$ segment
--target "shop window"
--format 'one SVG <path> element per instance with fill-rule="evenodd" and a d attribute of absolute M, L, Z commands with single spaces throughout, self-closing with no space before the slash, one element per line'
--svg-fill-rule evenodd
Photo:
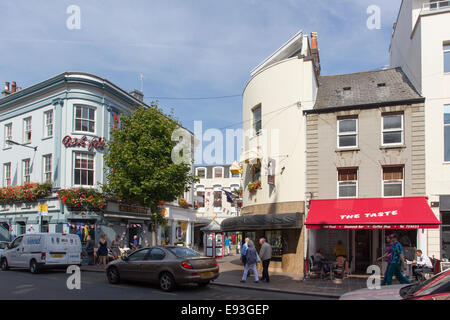
<path fill-rule="evenodd" d="M 383 197 L 399 197 L 403 196 L 404 174 L 404 170 L 403 166 L 399 166 L 395 167 L 383 167 Z"/>
<path fill-rule="evenodd" d="M 49 221 L 45 220 L 43 220 L 41 226 L 41 232 L 44 233 L 48 233 L 49 231 Z"/>
<path fill-rule="evenodd" d="M 401 114 L 382 115 L 382 145 L 394 145 L 403 143 L 403 115 Z"/>
<path fill-rule="evenodd" d="M 53 110 L 49 110 L 49 111 L 44 112 L 44 136 L 45 138 L 54 136 L 53 135 Z"/>
<path fill-rule="evenodd" d="M 196 168 L 196 174 L 197 178 L 201 179 L 205 179 L 206 177 L 206 168 Z"/>
<path fill-rule="evenodd" d="M 262 109 L 261 105 L 259 105 L 252 110 L 253 118 L 253 124 L 254 134 L 257 135 L 261 133 L 262 127 Z"/>
<path fill-rule="evenodd" d="M 33 118 L 29 117 L 23 120 L 23 142 L 25 143 L 29 143 L 31 142 L 32 134 L 32 129 L 31 122 L 32 124 L 32 119 Z"/>
<path fill-rule="evenodd" d="M 356 168 L 352 169 L 338 169 L 338 198 L 357 198 L 357 184 L 358 186 L 357 171 L 359 171 Z"/>
<path fill-rule="evenodd" d="M 171 233 L 171 226 L 169 222 L 168 223 L 168 224 L 160 227 L 160 233 L 161 245 L 163 246 L 170 245 L 171 243 L 172 234 Z"/>
<path fill-rule="evenodd" d="M 444 161 L 446 162 L 450 162 L 450 105 L 446 105 L 444 108 Z"/>
<path fill-rule="evenodd" d="M 176 244 L 181 245 L 186 245 L 186 241 L 187 229 L 188 223 L 184 221 L 178 221 L 176 224 Z"/>
<path fill-rule="evenodd" d="M 281 261 L 283 252 L 282 231 L 280 230 L 272 230 L 270 231 L 265 231 L 265 236 L 266 240 L 272 247 L 272 260 L 277 261 Z"/>
<path fill-rule="evenodd" d="M 30 183 L 31 181 L 31 176 L 30 178 L 31 170 L 30 163 L 30 159 L 26 159 L 22 160 L 22 184 Z"/>
<path fill-rule="evenodd" d="M 77 131 L 95 133 L 95 109 L 90 107 L 84 106 L 76 106 L 75 109 L 75 131 Z"/>
<path fill-rule="evenodd" d="M 357 147 L 358 143 L 358 118 L 352 119 L 342 119 L 338 120 L 338 148 L 350 148 Z"/>
<path fill-rule="evenodd" d="M 75 160 L 74 169 L 74 176 L 73 180 L 75 185 L 79 185 L 94 186 L 94 155 L 92 154 L 79 152 L 75 152 L 74 155 Z"/>

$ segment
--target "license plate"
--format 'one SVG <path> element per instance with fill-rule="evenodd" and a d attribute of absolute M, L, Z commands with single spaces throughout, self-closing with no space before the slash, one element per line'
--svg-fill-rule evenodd
<path fill-rule="evenodd" d="M 213 273 L 211 272 L 204 272 L 206 273 L 201 273 L 200 276 L 202 278 L 208 278 L 213 277 Z"/>
<path fill-rule="evenodd" d="M 54 258 L 64 258 L 64 254 L 51 254 L 51 257 Z"/>

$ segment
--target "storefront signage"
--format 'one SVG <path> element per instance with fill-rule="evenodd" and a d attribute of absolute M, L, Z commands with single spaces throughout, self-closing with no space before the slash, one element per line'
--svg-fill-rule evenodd
<path fill-rule="evenodd" d="M 87 148 L 90 152 L 93 148 L 94 149 L 104 150 L 106 145 L 105 139 L 98 137 L 87 138 L 87 136 L 84 136 L 80 138 L 74 138 L 68 135 L 63 138 L 62 143 L 66 148 L 71 147 L 80 147 Z"/>
<path fill-rule="evenodd" d="M 429 228 L 433 228 L 433 226 L 423 225 L 325 225 L 324 224 L 323 229 L 348 229 L 352 230 L 367 229 L 400 229 L 398 230 L 405 229 L 418 229 Z"/>
<path fill-rule="evenodd" d="M 359 219 L 363 218 L 362 217 L 370 219 L 371 218 L 380 218 L 392 216 L 396 216 L 399 214 L 397 210 L 393 211 L 389 211 L 376 213 L 368 213 L 360 214 L 340 215 L 340 220 L 353 221 Z"/>

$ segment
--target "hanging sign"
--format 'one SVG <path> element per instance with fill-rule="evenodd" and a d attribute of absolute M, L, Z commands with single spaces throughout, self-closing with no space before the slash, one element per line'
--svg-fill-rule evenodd
<path fill-rule="evenodd" d="M 105 139 L 96 136 L 89 139 L 86 135 L 80 138 L 74 138 L 68 135 L 63 138 L 62 143 L 66 148 L 71 147 L 80 147 L 87 148 L 90 152 L 93 148 L 94 149 L 104 150 L 106 145 Z"/>
<path fill-rule="evenodd" d="M 268 178 L 268 184 L 271 185 L 275 185 L 275 160 L 270 158 L 268 160 L 267 170 Z"/>

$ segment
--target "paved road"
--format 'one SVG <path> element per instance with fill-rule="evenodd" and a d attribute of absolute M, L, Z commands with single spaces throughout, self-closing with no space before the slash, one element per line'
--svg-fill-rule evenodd
<path fill-rule="evenodd" d="M 112 300 L 116 299 L 125 300 L 309 300 L 326 299 L 321 297 L 269 292 L 211 285 L 205 288 L 200 288 L 196 285 L 179 287 L 176 291 L 168 293 L 160 291 L 158 287 L 150 284 L 122 283 L 118 285 L 110 285 L 107 281 L 104 273 L 82 272 L 81 277 L 81 290 L 67 290 L 66 282 L 69 276 L 63 270 L 49 270 L 40 274 L 34 275 L 25 270 L 10 270 L 8 271 L 0 271 L 0 300 L 10 299 L 19 300 L 35 299 L 66 300 L 89 299 Z"/>

